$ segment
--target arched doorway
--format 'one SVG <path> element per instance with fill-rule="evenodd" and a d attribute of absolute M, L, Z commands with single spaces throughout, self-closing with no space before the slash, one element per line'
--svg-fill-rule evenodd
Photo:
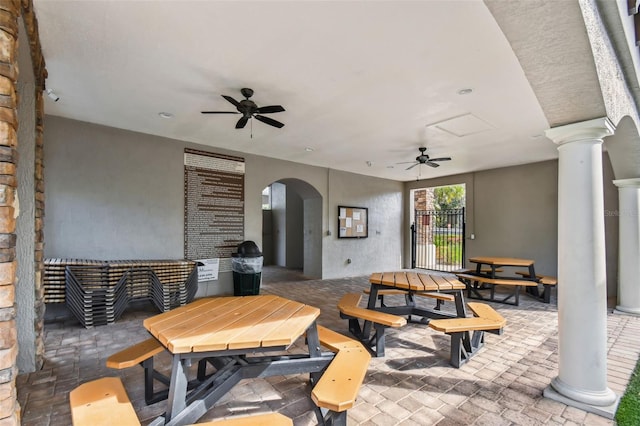
<path fill-rule="evenodd" d="M 322 278 L 322 196 L 313 186 L 304 181 L 293 178 L 285 178 L 272 183 L 266 187 L 263 193 L 263 230 L 262 234 L 264 262 L 265 266 L 273 265 L 292 270 L 299 270 L 307 278 Z"/>

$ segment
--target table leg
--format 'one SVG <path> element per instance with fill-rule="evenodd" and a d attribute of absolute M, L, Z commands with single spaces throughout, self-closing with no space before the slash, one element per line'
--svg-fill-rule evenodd
<path fill-rule="evenodd" d="M 316 322 L 314 321 L 309 327 L 306 332 L 306 337 L 309 354 L 310 357 L 313 358 L 321 356 L 320 344 L 319 339 Z M 315 385 L 320 378 L 322 373 L 320 372 L 311 372 L 310 375 L 310 380 L 312 385 Z"/>
<path fill-rule="evenodd" d="M 186 397 L 188 382 L 185 359 L 181 359 L 180 354 L 174 354 L 172 364 L 172 369 L 169 392 L 166 416 L 166 421 L 169 421 L 186 408 Z"/>
<path fill-rule="evenodd" d="M 464 291 L 462 290 L 457 290 L 454 294 L 455 299 L 455 303 L 457 316 L 462 318 L 466 317 L 466 309 L 463 294 L 464 296 Z"/>

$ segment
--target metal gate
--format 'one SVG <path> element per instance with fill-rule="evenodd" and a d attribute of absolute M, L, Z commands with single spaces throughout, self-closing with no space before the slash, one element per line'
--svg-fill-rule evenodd
<path fill-rule="evenodd" d="M 465 255 L 465 221 L 464 208 L 449 210 L 415 210 L 415 222 L 411 225 L 412 247 L 412 268 L 418 268 L 442 271 L 454 271 L 463 267 Z"/>

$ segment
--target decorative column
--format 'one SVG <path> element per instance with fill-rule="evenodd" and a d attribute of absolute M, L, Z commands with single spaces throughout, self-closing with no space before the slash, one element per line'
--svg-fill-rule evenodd
<path fill-rule="evenodd" d="M 619 209 L 618 213 L 619 223 L 618 302 L 616 310 L 621 312 L 640 315 L 640 188 L 640 178 L 632 179 L 614 180 L 613 183 L 618 187 L 619 195 Z"/>
<path fill-rule="evenodd" d="M 558 147 L 559 154 L 558 187 L 558 282 L 559 374 L 544 392 L 544 396 L 578 408 L 610 418 L 614 416 L 619 398 L 607 385 L 607 324 L 606 279 L 602 154 L 603 138 L 613 134 L 614 127 L 606 117 L 550 129 L 545 133 Z"/>

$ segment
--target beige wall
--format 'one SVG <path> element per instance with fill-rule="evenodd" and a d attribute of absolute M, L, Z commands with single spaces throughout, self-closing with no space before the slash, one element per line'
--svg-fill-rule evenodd
<path fill-rule="evenodd" d="M 124 259 L 183 258 L 183 149 L 187 147 L 245 157 L 246 166 L 245 185 L 245 239 L 262 244 L 262 189 L 275 181 L 304 181 L 316 190 L 320 197 L 305 198 L 304 245 L 309 249 L 305 256 L 305 266 L 324 278 L 366 275 L 374 270 L 393 270 L 401 267 L 402 237 L 402 183 L 230 151 L 56 117 L 46 116 L 45 144 L 47 213 L 45 219 L 45 258 Z M 355 241 L 337 238 L 337 207 L 341 204 L 369 207 L 369 238 Z M 217 282 L 206 284 L 200 295 L 232 292 L 231 273 L 223 273 Z"/>

